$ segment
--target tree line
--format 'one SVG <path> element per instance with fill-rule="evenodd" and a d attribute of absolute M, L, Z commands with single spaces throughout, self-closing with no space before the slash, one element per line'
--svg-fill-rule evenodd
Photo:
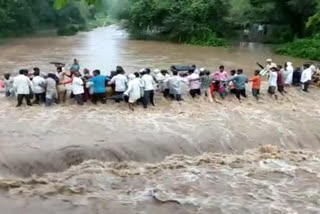
<path fill-rule="evenodd" d="M 54 0 L 0 0 L 0 37 L 7 37 L 18 36 L 34 32 L 35 31 L 44 29 L 55 28 L 62 34 L 72 26 L 78 28 L 85 28 L 88 23 L 88 21 L 94 17 L 96 10 L 95 8 L 86 4 L 82 1 L 75 0 L 71 1 L 69 0 L 67 4 L 58 10 L 54 7 L 56 1 Z"/>
<path fill-rule="evenodd" d="M 93 19 L 98 10 L 107 11 L 109 16 L 119 20 L 125 20 L 123 25 L 133 38 L 167 40 L 176 42 L 210 46 L 222 46 L 227 44 L 225 39 L 234 35 L 250 25 L 261 24 L 268 26 L 276 26 L 278 30 L 274 31 L 265 42 L 274 43 L 291 43 L 279 49 L 278 53 L 318 59 L 318 54 L 307 52 L 297 53 L 296 49 L 305 49 L 313 45 L 319 45 L 320 19 L 320 0 L 202 0 L 78 0 L 16 0 L 12 1 L 0 0 L 0 36 L 6 36 L 17 35 L 30 32 L 43 27 L 50 26 L 63 29 L 67 26 L 86 26 L 88 19 Z"/>

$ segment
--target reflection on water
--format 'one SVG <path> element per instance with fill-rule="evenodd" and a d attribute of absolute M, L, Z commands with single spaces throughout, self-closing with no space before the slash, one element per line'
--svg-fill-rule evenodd
<path fill-rule="evenodd" d="M 90 32 L 83 33 L 70 37 L 40 37 L 12 39 L 0 46 L 0 61 L 1 72 L 15 72 L 22 67 L 31 68 L 36 66 L 40 67 L 44 71 L 49 72 L 55 69 L 48 63 L 51 61 L 59 61 L 67 63 L 71 63 L 73 58 L 78 58 L 83 68 L 86 67 L 92 70 L 97 68 L 106 73 L 115 68 L 116 65 L 122 65 L 129 72 L 133 72 L 145 67 L 158 68 L 167 68 L 173 64 L 194 64 L 214 70 L 222 63 L 228 68 L 242 68 L 248 71 L 255 69 L 257 60 L 263 64 L 266 59 L 271 57 L 279 63 L 284 64 L 285 61 L 291 61 L 297 64 L 301 64 L 302 60 L 281 56 L 276 56 L 272 54 L 270 48 L 264 45 L 253 43 L 225 48 L 202 47 L 190 45 L 182 45 L 165 42 L 128 40 L 126 33 L 115 26 L 111 26 L 106 28 L 100 28 Z"/>

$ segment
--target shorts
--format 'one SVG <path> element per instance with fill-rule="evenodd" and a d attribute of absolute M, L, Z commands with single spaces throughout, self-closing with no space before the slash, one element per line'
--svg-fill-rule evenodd
<path fill-rule="evenodd" d="M 260 95 L 260 89 L 252 89 L 252 93 L 254 97 L 256 97 Z"/>
<path fill-rule="evenodd" d="M 281 94 L 282 93 L 284 92 L 284 86 L 282 85 L 278 85 L 278 90 Z"/>
<path fill-rule="evenodd" d="M 61 93 L 66 91 L 66 86 L 64 85 L 58 85 L 57 89 L 58 87 L 58 93 Z"/>
<path fill-rule="evenodd" d="M 193 98 L 197 95 L 201 96 L 201 90 L 199 89 L 191 89 L 190 92 L 190 94 Z"/>
<path fill-rule="evenodd" d="M 268 93 L 272 95 L 274 95 L 276 92 L 276 87 L 274 86 L 269 86 Z"/>

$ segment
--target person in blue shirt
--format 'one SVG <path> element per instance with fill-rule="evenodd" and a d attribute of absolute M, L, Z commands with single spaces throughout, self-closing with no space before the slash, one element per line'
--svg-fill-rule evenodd
<path fill-rule="evenodd" d="M 102 105 L 106 103 L 106 82 L 110 80 L 107 77 L 100 74 L 101 73 L 100 70 L 94 70 L 93 73 L 94 77 L 89 80 L 89 81 L 93 83 L 93 91 L 92 100 L 93 104 L 97 104 L 98 101 L 101 101 Z"/>

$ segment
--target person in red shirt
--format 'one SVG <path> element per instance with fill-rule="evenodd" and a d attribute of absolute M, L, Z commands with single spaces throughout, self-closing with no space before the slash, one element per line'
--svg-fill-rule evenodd
<path fill-rule="evenodd" d="M 261 85 L 260 72 L 259 70 L 255 70 L 254 73 L 254 77 L 253 77 L 248 81 L 251 82 L 252 82 L 252 93 L 254 97 L 258 100 L 259 100 L 260 90 Z"/>
<path fill-rule="evenodd" d="M 278 70 L 277 68 L 278 72 L 276 73 L 278 73 L 277 84 L 278 90 L 281 95 L 285 95 L 283 94 L 286 93 L 284 89 L 285 86 L 284 71 L 282 68 L 283 67 L 279 65 L 277 66 Z"/>

